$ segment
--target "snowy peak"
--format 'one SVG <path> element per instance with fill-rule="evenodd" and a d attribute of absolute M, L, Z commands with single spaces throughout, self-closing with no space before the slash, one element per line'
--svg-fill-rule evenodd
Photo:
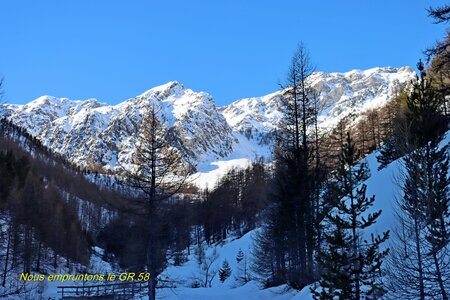
<path fill-rule="evenodd" d="M 225 156 L 230 153 L 235 142 L 231 128 L 216 107 L 213 98 L 206 93 L 193 91 L 174 81 L 151 89 L 140 95 L 113 106 L 101 103 L 95 99 L 90 99 L 83 101 L 73 101 L 66 98 L 57 98 L 49 96 L 43 96 L 25 105 L 4 105 L 1 115 L 5 115 L 17 125 L 22 127 L 55 152 L 61 154 L 78 165 L 92 169 L 108 171 L 115 171 L 124 168 L 132 168 L 131 158 L 133 154 L 138 137 L 138 133 L 142 119 L 148 111 L 150 107 L 155 109 L 158 118 L 165 130 L 170 145 L 178 149 L 186 161 L 195 165 L 199 162 Z"/>
<path fill-rule="evenodd" d="M 3 106 L 3 111 L 0 115 L 6 115 L 17 125 L 27 129 L 32 135 L 36 136 L 49 124 L 68 115 L 74 115 L 82 111 L 87 111 L 107 104 L 103 104 L 94 98 L 83 101 L 77 100 L 71 100 L 67 98 L 59 98 L 51 96 L 42 96 L 24 105 L 13 105 L 7 104 Z"/>
<path fill-rule="evenodd" d="M 356 117 L 367 110 L 380 108 L 390 101 L 405 85 L 415 78 L 415 72 L 409 67 L 396 68 L 386 67 L 366 70 L 355 70 L 344 73 L 333 73 L 315 72 L 308 79 L 311 85 L 319 97 L 321 113 L 319 117 L 319 126 L 323 129 L 330 129 L 335 127 L 342 118 L 352 115 Z M 281 126 L 283 121 L 283 90 L 261 97 L 241 99 L 223 108 L 223 113 L 227 121 L 235 130 L 244 134 L 249 138 L 258 138 L 263 144 L 273 131 Z"/>
<path fill-rule="evenodd" d="M 415 78 L 416 74 L 410 67 L 395 68 L 389 67 L 383 68 L 374 68 L 362 71 L 356 70 L 344 73 L 315 73 L 310 78 L 313 88 L 318 92 L 322 106 L 322 112 L 320 118 L 321 128 L 331 128 L 335 126 L 339 120 L 350 115 L 357 117 L 364 112 L 373 109 L 377 109 L 385 105 L 391 100 L 408 84 Z"/>
<path fill-rule="evenodd" d="M 141 94 L 135 98 L 128 100 L 137 105 L 151 105 L 159 107 L 165 107 L 165 109 L 169 109 L 176 119 L 182 118 L 193 110 L 197 109 L 202 110 L 210 110 L 214 111 L 217 110 L 213 98 L 208 94 L 204 92 L 195 92 L 190 89 L 185 88 L 182 84 L 176 81 L 172 81 L 168 83 L 151 89 Z"/>
<path fill-rule="evenodd" d="M 73 109 L 78 109 L 78 110 L 83 108 L 90 109 L 96 108 L 102 105 L 106 105 L 99 102 L 97 99 L 91 98 L 83 101 L 79 100 L 71 100 L 67 98 L 59 98 L 51 96 L 45 95 L 47 96 L 42 96 L 34 100 L 27 104 L 22 106 L 22 110 L 29 112 L 43 110 L 51 111 L 59 113 L 56 115 L 61 116 L 67 114 L 68 110 Z"/>
<path fill-rule="evenodd" d="M 158 99 L 162 99 L 166 98 L 170 95 L 176 95 L 185 90 L 185 87 L 177 81 L 172 81 L 167 83 L 150 89 L 136 97 L 139 98 L 147 98 L 154 97 Z"/>
<path fill-rule="evenodd" d="M 45 145 L 79 166 L 97 170 L 112 171 L 133 167 L 132 159 L 142 118 L 148 112 L 150 107 L 155 109 L 159 120 L 165 129 L 168 140 L 171 146 L 179 150 L 186 162 L 201 166 L 210 166 L 211 163 L 225 160 L 254 159 L 256 155 L 270 156 L 273 133 L 283 125 L 283 90 L 259 97 L 241 99 L 225 107 L 217 108 L 213 99 L 208 93 L 192 91 L 176 81 L 172 81 L 153 88 L 135 97 L 113 106 L 91 99 L 83 101 L 47 96 L 43 96 L 25 105 L 15 105 L 7 104 L 0 107 L 0 116 L 6 117 L 39 139 Z M 316 72 L 308 79 L 319 96 L 322 110 L 319 120 L 322 129 L 331 129 L 343 118 L 350 115 L 357 116 L 367 110 L 380 107 L 390 101 L 401 88 L 415 77 L 414 71 L 409 67 L 397 68 L 388 67 L 365 70 L 355 70 L 344 73 L 332 73 Z"/>

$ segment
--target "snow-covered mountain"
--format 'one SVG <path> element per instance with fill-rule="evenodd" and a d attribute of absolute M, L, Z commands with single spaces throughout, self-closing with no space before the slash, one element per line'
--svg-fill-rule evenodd
<path fill-rule="evenodd" d="M 113 170 L 129 164 L 131 155 L 135 149 L 138 130 L 142 120 L 142 115 L 150 105 L 154 107 L 158 118 L 167 132 L 170 139 L 170 144 L 178 149 L 186 160 L 195 163 L 203 160 L 207 157 L 224 157 L 230 153 L 235 139 L 232 134 L 232 130 L 221 113 L 219 113 L 212 98 L 207 94 L 202 92 L 198 93 L 186 88 L 177 82 L 170 82 L 164 85 L 151 89 L 136 97 L 125 101 L 115 106 L 111 106 L 93 99 L 82 101 L 74 101 L 64 98 L 57 98 L 49 96 L 43 96 L 25 105 L 6 105 L 3 114 L 17 125 L 26 129 L 34 136 L 55 152 L 61 154 L 73 162 L 83 167 L 101 166 L 105 170 Z"/>
<path fill-rule="evenodd" d="M 396 68 L 387 67 L 383 68 L 375 68 L 362 71 L 356 70 L 344 73 L 331 73 L 317 72 L 310 75 L 309 80 L 319 99 L 319 109 L 321 113 L 319 117 L 319 126 L 324 129 L 330 129 L 335 127 L 340 119 L 352 114 L 356 117 L 361 113 L 368 110 L 382 107 L 387 103 L 400 91 L 403 86 L 415 78 L 415 72 L 409 67 Z M 246 137 L 255 138 L 263 144 L 270 140 L 270 133 L 281 125 L 283 121 L 283 91 L 279 91 L 262 97 L 241 99 L 223 108 L 223 113 L 228 123 L 236 131 L 243 133 Z"/>
<path fill-rule="evenodd" d="M 149 106 L 155 107 L 158 117 L 168 134 L 170 144 L 178 149 L 186 161 L 198 166 L 198 170 L 206 172 L 216 168 L 210 166 L 222 161 L 252 159 L 257 155 L 270 156 L 270 134 L 281 125 L 283 118 L 282 104 L 283 90 L 261 97 L 241 99 L 227 106 L 218 108 L 211 96 L 203 92 L 195 92 L 176 82 L 169 83 L 153 88 L 138 96 L 114 106 L 91 99 L 83 101 L 43 96 L 25 105 L 6 104 L 0 107 L 0 114 L 26 130 L 55 152 L 62 155 L 79 166 L 114 171 L 124 167 L 131 167 L 131 157 L 136 145 L 139 127 L 144 113 Z M 383 106 L 407 83 L 416 75 L 410 67 L 396 68 L 371 68 L 364 71 L 356 70 L 345 73 L 329 73 L 317 72 L 310 76 L 309 81 L 318 93 L 323 110 L 320 119 L 320 127 L 331 128 L 342 118 L 352 113 L 357 115 L 366 110 Z"/>

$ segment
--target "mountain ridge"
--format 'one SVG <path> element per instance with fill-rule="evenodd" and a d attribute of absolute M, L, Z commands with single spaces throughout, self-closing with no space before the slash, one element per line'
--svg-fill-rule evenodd
<path fill-rule="evenodd" d="M 252 160 L 257 153 L 268 157 L 273 143 L 271 138 L 274 131 L 282 126 L 283 118 L 283 91 L 278 91 L 259 97 L 243 98 L 221 107 L 217 107 L 212 96 L 205 92 L 195 92 L 176 81 L 172 81 L 150 89 L 134 97 L 115 105 L 110 105 L 93 98 L 82 101 L 48 96 L 42 96 L 24 105 L 5 104 L 0 107 L 0 115 L 26 130 L 54 152 L 62 155 L 80 167 L 112 172 L 118 171 L 122 168 L 132 168 L 131 158 L 136 145 L 137 133 L 142 116 L 150 106 L 156 108 L 158 118 L 163 125 L 170 139 L 169 144 L 178 149 L 187 162 L 199 166 L 198 170 L 221 160 L 248 158 Z M 338 73 L 315 72 L 308 79 L 317 93 L 324 110 L 319 117 L 319 125 L 325 129 L 334 127 L 339 120 L 351 114 L 359 115 L 366 110 L 380 107 L 390 101 L 400 89 L 415 77 L 415 72 L 409 67 L 394 68 L 384 67 Z"/>

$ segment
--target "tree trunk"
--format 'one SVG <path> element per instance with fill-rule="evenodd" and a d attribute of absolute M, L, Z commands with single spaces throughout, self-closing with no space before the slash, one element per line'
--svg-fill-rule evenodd
<path fill-rule="evenodd" d="M 352 213 L 352 239 L 353 256 L 355 260 L 353 263 L 353 269 L 352 267 L 355 277 L 355 300 L 359 300 L 360 298 L 360 272 L 361 264 L 360 266 L 361 261 L 360 256 L 358 249 L 358 245 L 357 226 L 357 218 L 355 210 L 353 208 Z M 351 193 L 350 197 L 351 201 L 351 207 L 354 207 L 354 197 Z"/>
<path fill-rule="evenodd" d="M 437 281 L 438 281 L 442 297 L 443 300 L 448 300 L 448 298 L 444 285 L 440 268 L 436 252 L 434 250 L 433 253 L 433 258 L 436 270 Z"/>
<path fill-rule="evenodd" d="M 151 300 L 155 300 L 156 298 L 156 286 L 157 282 L 155 277 L 154 277 L 151 272 L 150 278 L 148 282 L 148 299 Z"/>
<path fill-rule="evenodd" d="M 148 282 L 148 296 L 149 300 L 155 300 L 156 298 L 156 292 L 157 276 L 155 266 L 155 256 L 154 249 L 153 236 L 150 232 L 149 235 L 149 239 L 147 243 L 147 250 L 146 248 L 147 256 L 146 254 L 147 260 L 147 270 L 150 274 L 150 278 Z"/>
<path fill-rule="evenodd" d="M 39 273 L 40 269 L 41 256 L 42 244 L 39 240 L 38 245 L 37 256 L 36 267 L 36 271 L 38 271 Z"/>
<path fill-rule="evenodd" d="M 7 286 L 6 285 L 6 277 L 8 269 L 8 264 L 10 251 L 11 237 L 11 225 L 8 230 L 8 238 L 6 252 L 5 265 L 3 277 L 2 284 L 3 287 Z"/>
<path fill-rule="evenodd" d="M 414 220 L 415 232 L 415 237 L 416 249 L 418 261 L 419 282 L 419 288 L 420 298 L 421 300 L 425 300 L 424 281 L 423 269 L 422 262 L 422 258 L 420 246 L 420 242 L 419 229 L 418 225 L 417 220 Z"/>
<path fill-rule="evenodd" d="M 297 92 L 296 81 L 294 78 L 294 105 L 295 131 L 295 150 L 298 151 L 300 147 L 299 134 L 299 132 L 298 107 Z"/>
<path fill-rule="evenodd" d="M 25 227 L 24 234 L 24 245 L 23 260 L 23 264 L 24 272 L 29 273 L 31 272 L 32 246 L 32 237 L 31 230 L 30 226 L 26 225 Z"/>

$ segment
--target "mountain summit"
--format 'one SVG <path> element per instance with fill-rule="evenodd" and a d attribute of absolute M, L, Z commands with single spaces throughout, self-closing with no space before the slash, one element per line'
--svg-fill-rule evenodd
<path fill-rule="evenodd" d="M 155 108 L 158 118 L 170 137 L 169 143 L 180 151 L 185 160 L 202 168 L 215 161 L 242 158 L 253 159 L 255 155 L 269 155 L 271 146 L 270 135 L 283 124 L 283 90 L 261 97 L 240 99 L 224 107 L 218 108 L 210 95 L 204 92 L 194 92 L 176 81 L 168 83 L 154 88 L 114 106 L 91 99 L 83 101 L 43 96 L 25 105 L 4 104 L 0 108 L 0 115 L 26 130 L 55 152 L 62 155 L 70 161 L 82 167 L 106 171 L 114 171 L 124 168 L 132 167 L 131 157 L 135 149 L 137 134 L 143 115 L 150 106 Z M 395 68 L 388 67 L 365 70 L 355 70 L 344 73 L 331 73 L 317 72 L 308 77 L 320 100 L 322 111 L 319 119 L 321 128 L 333 128 L 339 120 L 351 114 L 357 116 L 367 110 L 381 107 L 387 103 L 409 82 L 415 77 L 415 72 L 409 67 Z"/>

